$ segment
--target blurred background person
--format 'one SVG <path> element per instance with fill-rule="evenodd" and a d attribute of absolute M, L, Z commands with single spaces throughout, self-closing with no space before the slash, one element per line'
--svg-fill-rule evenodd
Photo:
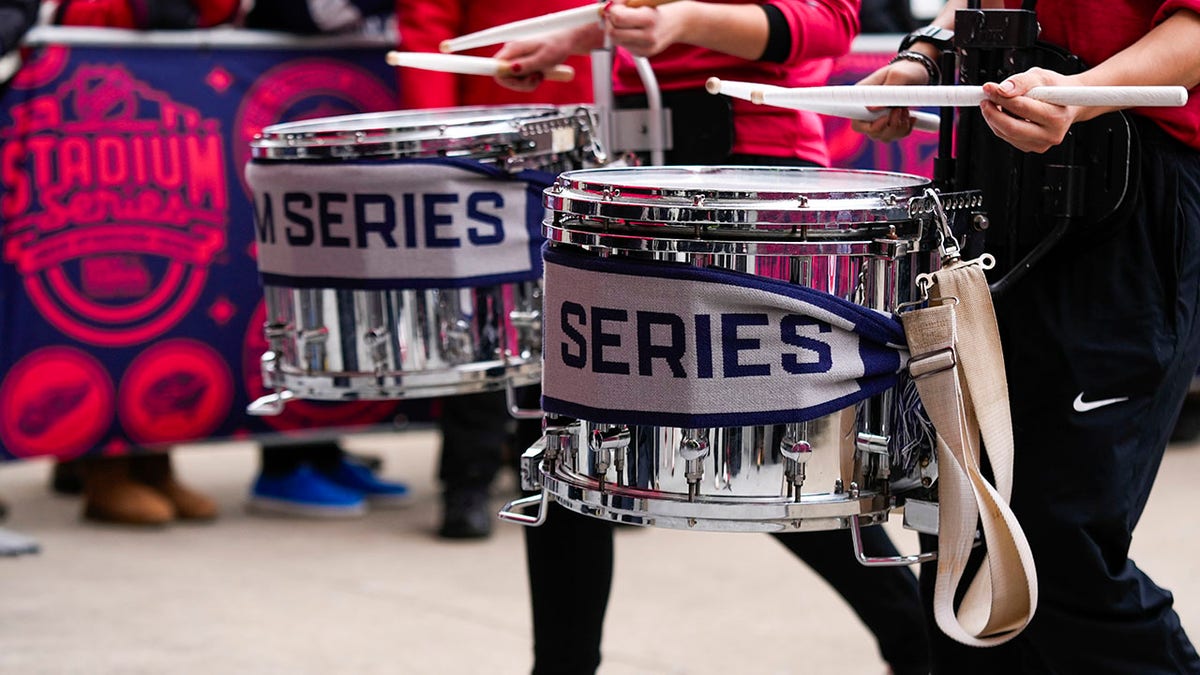
<path fill-rule="evenodd" d="M 444 398 L 438 422 L 443 439 L 437 476 L 442 486 L 442 519 L 437 531 L 442 538 L 475 539 L 489 536 L 496 516 L 490 505 L 490 490 L 507 454 L 520 455 L 526 448 L 511 446 L 516 422 L 509 413 L 504 391 Z M 551 82 L 533 92 L 517 92 L 488 78 L 399 67 L 400 108 L 413 109 L 520 104 L 570 104 L 591 102 L 593 95 L 589 58 L 581 54 L 567 59 L 577 73 L 571 82 Z M 503 23 L 589 4 L 582 0 L 557 0 L 535 3 L 498 3 L 485 0 L 397 0 L 396 7 L 400 51 L 438 52 L 441 41 Z M 489 56 L 496 46 L 463 52 L 468 55 Z"/>

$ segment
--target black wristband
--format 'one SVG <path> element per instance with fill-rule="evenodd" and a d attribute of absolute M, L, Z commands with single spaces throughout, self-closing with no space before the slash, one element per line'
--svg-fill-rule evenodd
<path fill-rule="evenodd" d="M 912 32 L 903 38 L 898 51 L 903 52 L 909 50 L 911 46 L 919 42 L 927 43 L 935 46 L 941 51 L 946 51 L 952 49 L 954 31 L 936 26 L 929 25 Z"/>
<path fill-rule="evenodd" d="M 902 60 L 912 61 L 918 63 L 924 67 L 929 78 L 929 84 L 939 84 L 941 80 L 940 68 L 931 58 L 924 54 L 919 52 L 909 50 L 905 50 L 900 52 L 889 61 L 889 65 Z"/>

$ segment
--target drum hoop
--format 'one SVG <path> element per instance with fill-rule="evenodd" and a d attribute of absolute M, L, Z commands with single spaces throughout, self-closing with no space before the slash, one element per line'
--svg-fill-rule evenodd
<path fill-rule="evenodd" d="M 543 194 L 543 203 L 554 226 L 562 229 L 684 239 L 765 239 L 786 242 L 841 238 L 871 239 L 903 236 L 920 230 L 908 203 L 922 194 L 932 182 L 920 176 L 893 172 L 795 167 L 716 167 L 656 167 L 587 169 L 563 173 Z M 836 189 L 786 190 L 775 184 L 763 189 L 722 188 L 719 179 L 721 173 L 756 174 L 773 177 L 828 175 L 869 177 L 877 182 L 867 190 Z M 713 176 L 714 187 L 660 187 L 653 183 L 654 175 Z M 605 179 L 638 174 L 651 178 L 632 185 Z M 894 186 L 879 183 L 879 178 L 891 178 Z"/>
<path fill-rule="evenodd" d="M 483 159 L 506 156 L 529 156 L 550 153 L 556 149 L 539 142 L 537 137 L 562 129 L 578 128 L 581 111 L 588 115 L 589 106 L 513 105 L 509 106 L 478 106 L 336 116 L 268 126 L 250 142 L 251 158 L 271 160 L 336 160 L 375 157 L 397 158 L 464 157 Z M 576 147 L 585 144 L 576 140 Z"/>
<path fill-rule="evenodd" d="M 552 242 L 588 248 L 599 248 L 630 253 L 638 252 L 675 255 L 723 255 L 753 257 L 778 256 L 857 256 L 891 260 L 919 249 L 917 239 L 895 239 L 883 236 L 872 237 L 866 232 L 851 240 L 830 237 L 786 240 L 783 236 L 764 236 L 758 239 L 727 237 L 713 235 L 691 238 L 660 232 L 648 237 L 638 232 L 592 231 L 564 228 L 552 223 L 543 223 L 543 236 Z"/>

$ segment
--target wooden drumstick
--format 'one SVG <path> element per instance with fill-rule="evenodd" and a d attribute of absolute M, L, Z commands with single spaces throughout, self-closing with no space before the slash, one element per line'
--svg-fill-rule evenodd
<path fill-rule="evenodd" d="M 534 37 L 545 34 L 592 23 L 601 19 L 611 2 L 602 2 L 499 25 L 461 36 L 443 41 L 439 46 L 441 52 L 450 53 L 478 47 Z M 675 0 L 627 0 L 626 5 L 630 7 L 652 7 L 668 3 Z"/>
<path fill-rule="evenodd" d="M 708 93 L 725 95 L 762 104 L 765 92 L 770 91 L 774 94 L 790 91 L 786 88 L 773 85 L 745 82 L 722 80 L 712 76 L 705 84 Z M 886 111 L 872 111 L 861 105 L 830 103 L 805 103 L 783 104 L 771 103 L 777 107 L 802 110 L 824 115 L 864 121 L 873 121 L 888 114 Z M 921 111 L 909 111 L 914 121 L 914 129 L 933 132 L 938 132 L 940 125 L 940 115 Z"/>
<path fill-rule="evenodd" d="M 513 76 L 522 74 L 513 70 L 513 64 L 507 61 L 493 58 L 451 54 L 389 51 L 386 57 L 388 65 L 452 73 L 489 76 Z M 541 72 L 547 81 L 570 82 L 576 73 L 570 65 L 561 64 Z"/>

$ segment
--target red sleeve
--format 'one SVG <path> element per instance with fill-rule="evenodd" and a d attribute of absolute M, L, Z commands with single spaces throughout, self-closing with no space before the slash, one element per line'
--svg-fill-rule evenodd
<path fill-rule="evenodd" d="M 423 52 L 437 52 L 442 41 L 459 35 L 462 23 L 463 9 L 461 0 L 397 0 L 397 20 L 399 36 L 399 48 L 406 51 Z M 451 107 L 459 105 L 459 75 L 407 68 L 397 68 L 401 108 L 428 108 Z"/>
<path fill-rule="evenodd" d="M 1194 12 L 1200 13 L 1200 0 L 1168 0 L 1160 6 L 1153 19 L 1153 25 L 1157 25 L 1162 22 L 1173 13 L 1182 9 L 1188 9 Z"/>
<path fill-rule="evenodd" d="M 788 63 L 816 59 L 838 57 L 848 52 L 852 41 L 859 31 L 859 22 L 858 18 L 859 0 L 770 0 L 769 4 L 776 6 L 784 14 L 792 31 L 792 48 Z"/>

